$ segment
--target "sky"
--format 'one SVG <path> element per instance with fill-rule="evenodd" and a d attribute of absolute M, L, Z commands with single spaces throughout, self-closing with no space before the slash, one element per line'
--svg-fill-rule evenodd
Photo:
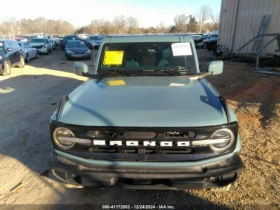
<path fill-rule="evenodd" d="M 207 5 L 212 8 L 214 15 L 216 15 L 220 12 L 221 0 L 79 0 L 75 1 L 69 0 L 49 0 L 45 1 L 37 0 L 23 0 L 12 0 L 13 4 L 16 5 L 12 10 L 2 8 L 10 8 L 10 1 L 3 1 L 2 6 L 0 20 L 2 22 L 14 18 L 18 20 L 23 18 L 28 19 L 34 19 L 38 17 L 45 17 L 46 19 L 63 20 L 68 21 L 76 27 L 80 27 L 88 25 L 92 20 L 101 19 L 113 21 L 114 17 L 122 15 L 127 17 L 131 16 L 137 19 L 140 27 L 144 27 L 157 26 L 161 23 L 166 26 L 174 25 L 174 17 L 181 14 L 190 15 L 195 15 L 199 10 L 202 5 Z"/>

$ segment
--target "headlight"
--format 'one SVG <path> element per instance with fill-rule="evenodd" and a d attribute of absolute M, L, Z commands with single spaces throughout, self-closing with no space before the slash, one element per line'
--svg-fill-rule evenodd
<path fill-rule="evenodd" d="M 83 54 L 90 54 L 91 52 L 92 51 L 88 50 Z"/>
<path fill-rule="evenodd" d="M 53 133 L 53 139 L 57 146 L 61 148 L 62 149 L 67 150 L 72 148 L 73 146 L 74 148 L 75 143 L 67 141 L 64 141 L 59 138 L 62 137 L 72 137 L 73 139 L 74 135 L 71 130 L 70 130 L 66 128 L 59 127 L 55 129 Z"/>
<path fill-rule="evenodd" d="M 68 50 L 67 53 L 70 54 L 74 54 L 74 52 Z"/>
<path fill-rule="evenodd" d="M 219 143 L 211 144 L 210 147 L 211 148 L 213 152 L 220 153 L 221 153 L 229 149 L 233 144 L 235 140 L 235 136 L 233 132 L 229 129 L 225 128 L 226 129 L 221 129 L 216 131 L 212 134 L 211 139 L 216 140 L 221 140 L 221 142 Z"/>

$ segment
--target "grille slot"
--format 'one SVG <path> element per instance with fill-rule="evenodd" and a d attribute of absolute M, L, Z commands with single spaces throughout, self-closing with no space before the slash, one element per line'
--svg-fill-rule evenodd
<path fill-rule="evenodd" d="M 120 151 L 116 148 L 99 148 L 91 147 L 87 150 L 90 152 L 95 153 L 117 153 Z"/>
<path fill-rule="evenodd" d="M 124 132 L 123 136 L 126 138 L 135 139 L 151 139 L 156 137 L 157 135 L 157 133 L 153 132 L 143 132 L 131 131 L 127 131 L 129 132 Z"/>
<path fill-rule="evenodd" d="M 197 135 L 195 133 L 191 131 L 189 132 L 172 131 L 171 131 L 167 132 L 166 131 L 165 135 L 171 138 L 182 137 L 193 138 Z"/>

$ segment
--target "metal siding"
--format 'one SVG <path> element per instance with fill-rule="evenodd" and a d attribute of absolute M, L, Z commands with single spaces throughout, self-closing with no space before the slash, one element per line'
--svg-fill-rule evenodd
<path fill-rule="evenodd" d="M 236 27 L 235 36 L 234 35 L 235 20 L 237 13 L 238 0 L 222 0 L 220 18 L 219 44 L 226 44 L 231 50 L 235 51 L 255 36 L 258 32 L 260 27 L 261 21 L 264 15 L 272 15 L 268 26 L 265 33 L 280 33 L 280 0 L 240 0 L 239 5 L 237 23 Z M 275 41 L 263 51 L 263 54 L 268 53 L 276 53 L 275 50 L 278 49 L 277 42 Z M 251 51 L 253 47 L 253 43 L 243 50 Z M 265 43 L 272 38 L 265 38 L 263 43 Z M 234 43 L 233 47 L 231 46 L 233 42 L 234 37 Z"/>

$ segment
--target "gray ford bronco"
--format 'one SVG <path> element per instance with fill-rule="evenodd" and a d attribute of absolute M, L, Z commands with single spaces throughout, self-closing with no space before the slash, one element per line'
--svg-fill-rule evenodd
<path fill-rule="evenodd" d="M 149 35 L 147 36 L 128 36 L 108 37 L 104 39 L 98 51 L 93 72 L 89 72 L 87 65 L 81 62 L 76 62 L 73 67 L 76 74 L 90 78 L 68 95 L 62 99 L 58 108 L 51 117 L 50 130 L 53 150 L 49 160 L 49 166 L 54 176 L 66 184 L 73 186 L 109 187 L 113 186 L 129 188 L 154 189 L 198 189 L 225 188 L 238 178 L 242 166 L 242 162 L 239 156 L 240 146 L 237 118 L 224 99 L 209 83 L 205 78 L 207 76 L 221 74 L 223 70 L 223 61 L 213 61 L 208 64 L 205 74 L 200 72 L 198 66 L 198 60 L 194 43 L 190 37 L 177 35 Z"/>

